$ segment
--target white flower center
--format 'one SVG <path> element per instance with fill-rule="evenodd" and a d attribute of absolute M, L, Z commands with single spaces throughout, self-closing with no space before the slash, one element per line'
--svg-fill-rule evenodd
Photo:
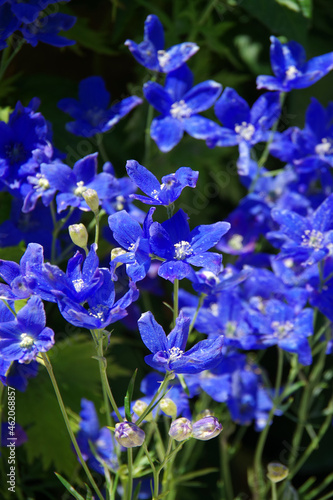
<path fill-rule="evenodd" d="M 116 210 L 120 211 L 124 209 L 124 205 L 125 199 L 123 195 L 118 195 L 116 198 Z"/>
<path fill-rule="evenodd" d="M 34 338 L 29 335 L 25 333 L 22 333 L 20 337 L 21 340 L 19 345 L 22 348 L 30 349 L 33 345 L 34 343 Z"/>
<path fill-rule="evenodd" d="M 77 181 L 77 187 L 74 191 L 75 196 L 79 196 L 82 197 L 82 195 L 86 190 L 87 189 L 84 185 L 84 183 L 83 181 L 79 181 L 78 183 Z"/>
<path fill-rule="evenodd" d="M 173 360 L 181 358 L 184 353 L 179 347 L 173 347 L 167 351 L 167 353 L 169 357 L 169 361 L 173 361 Z"/>
<path fill-rule="evenodd" d="M 285 73 L 286 74 L 286 78 L 287 80 L 291 80 L 299 76 L 299 71 L 294 65 L 290 65 L 292 66 L 289 66 Z"/>
<path fill-rule="evenodd" d="M 170 61 L 171 57 L 169 53 L 168 53 L 164 50 L 158 50 L 157 55 L 159 63 L 162 69 L 169 61 Z"/>
<path fill-rule="evenodd" d="M 210 309 L 213 316 L 217 317 L 218 315 L 219 310 L 218 305 L 217 303 L 214 303 L 210 305 Z"/>
<path fill-rule="evenodd" d="M 315 147 L 315 151 L 317 155 L 323 156 L 326 154 L 331 154 L 332 152 L 332 144 L 330 140 L 326 138 L 322 138 L 321 143 L 317 144 Z"/>
<path fill-rule="evenodd" d="M 74 287 L 77 292 L 79 292 L 83 289 L 85 284 L 83 280 L 81 279 L 77 279 L 72 281 Z"/>
<path fill-rule="evenodd" d="M 247 141 L 251 140 L 255 131 L 255 127 L 253 125 L 244 121 L 240 124 L 236 124 L 235 128 L 235 132 L 241 136 L 241 137 Z"/>
<path fill-rule="evenodd" d="M 37 183 L 34 187 L 34 189 L 42 188 L 40 189 L 45 190 L 46 190 L 50 188 L 50 186 L 49 182 L 45 177 L 44 175 L 39 173 L 39 174 L 36 175 L 37 180 L 38 179 Z"/>
<path fill-rule="evenodd" d="M 306 230 L 304 231 L 304 235 L 302 235 L 302 241 L 301 245 L 307 247 L 313 248 L 317 250 L 321 249 L 323 246 L 324 234 L 321 232 L 314 229 L 312 230 Z"/>
<path fill-rule="evenodd" d="M 182 260 L 193 253 L 193 251 L 189 242 L 187 241 L 181 241 L 181 242 L 174 244 L 175 250 L 175 258 L 178 260 Z"/>
<path fill-rule="evenodd" d="M 243 236 L 238 234 L 234 234 L 230 239 L 228 242 L 228 246 L 235 250 L 241 250 L 243 247 Z"/>
<path fill-rule="evenodd" d="M 293 331 L 294 327 L 293 323 L 289 321 L 281 322 L 277 321 L 273 321 L 271 324 L 273 331 L 274 336 L 279 337 L 277 338 L 281 339 L 287 336 Z"/>
<path fill-rule="evenodd" d="M 179 100 L 181 101 L 176 102 L 171 105 L 170 113 L 172 117 L 179 119 L 187 118 L 191 116 L 192 112 L 191 108 L 186 104 L 184 100 Z"/>

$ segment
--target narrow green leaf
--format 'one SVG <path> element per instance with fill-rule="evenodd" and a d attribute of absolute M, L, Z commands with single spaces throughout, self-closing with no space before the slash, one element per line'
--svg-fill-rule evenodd
<path fill-rule="evenodd" d="M 133 395 L 134 386 L 137 373 L 138 369 L 136 369 L 129 383 L 127 391 L 124 400 L 125 414 L 126 418 L 130 423 L 132 418 L 131 413 L 131 403 Z"/>
<path fill-rule="evenodd" d="M 86 500 L 93 500 L 93 496 L 91 491 L 88 485 L 86 484 L 85 484 L 87 491 L 86 496 Z"/>
<path fill-rule="evenodd" d="M 70 484 L 67 480 L 66 480 L 59 474 L 55 472 L 55 474 L 59 480 L 72 496 L 78 500 L 85 500 Z"/>

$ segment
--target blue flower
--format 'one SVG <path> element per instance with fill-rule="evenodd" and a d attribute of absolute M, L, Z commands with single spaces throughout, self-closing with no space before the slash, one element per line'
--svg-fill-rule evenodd
<path fill-rule="evenodd" d="M 58 34 L 60 32 L 69 30 L 76 23 L 76 17 L 66 14 L 60 13 L 55 13 L 45 17 L 43 14 L 31 23 L 23 24 L 20 30 L 26 42 L 34 47 L 37 46 L 38 42 L 42 42 L 57 47 L 63 47 L 72 45 L 76 43 L 75 40 L 70 40 Z"/>
<path fill-rule="evenodd" d="M 200 83 L 192 88 L 193 82 L 193 74 L 185 64 L 167 75 L 164 88 L 155 82 L 150 81 L 144 85 L 143 91 L 147 101 L 163 115 L 153 119 L 150 130 L 151 136 L 161 151 L 168 152 L 179 143 L 185 131 L 194 138 L 204 140 L 216 133 L 219 127 L 212 121 L 197 114 L 208 109 L 212 106 L 221 93 L 222 87 L 219 83 L 211 80 Z"/>
<path fill-rule="evenodd" d="M 237 92 L 231 88 L 226 88 L 220 98 L 216 103 L 214 108 L 217 118 L 221 121 L 224 126 L 219 128 L 217 132 L 210 137 L 207 141 L 208 146 L 212 147 L 217 146 L 222 147 L 238 145 L 240 155 L 237 163 L 238 171 L 241 176 L 248 176 L 252 179 L 255 175 L 257 170 L 257 163 L 251 160 L 250 153 L 251 147 L 260 142 L 264 142 L 268 141 L 270 134 L 269 130 L 280 115 L 279 93 L 266 93 L 259 97 L 253 105 L 251 109 L 245 100 L 239 96 Z"/>
<path fill-rule="evenodd" d="M 134 108 L 143 102 L 138 96 L 131 96 L 124 99 L 109 107 L 110 101 L 110 94 L 106 89 L 104 81 L 101 77 L 96 76 L 92 76 L 81 81 L 79 85 L 79 100 L 68 98 L 61 99 L 58 103 L 58 107 L 63 111 L 71 116 L 75 121 L 66 124 L 66 129 L 70 132 L 76 135 L 86 137 L 91 137 L 99 133 L 107 132 Z"/>
<path fill-rule="evenodd" d="M 147 196 L 133 194 L 131 197 L 146 204 L 155 205 L 163 205 L 167 206 L 173 203 L 180 195 L 183 189 L 187 186 L 194 188 L 198 179 L 199 171 L 194 171 L 188 167 L 180 167 L 176 172 L 163 177 L 162 178 L 162 184 L 160 184 L 156 177 L 147 169 L 134 160 L 129 160 L 126 165 L 126 169 L 129 176 L 136 184 Z"/>
<path fill-rule="evenodd" d="M 291 163 L 297 172 L 304 173 L 318 173 L 322 170 L 326 170 L 333 166 L 333 128 L 332 124 L 333 116 L 333 103 L 331 102 L 326 109 L 313 97 L 306 112 L 305 127 L 302 131 L 297 127 L 291 127 L 282 133 L 275 136 L 274 140 L 270 146 L 270 153 L 285 162 Z"/>
<path fill-rule="evenodd" d="M 222 353 L 223 335 L 211 340 L 204 340 L 199 342 L 188 351 L 185 352 L 186 345 L 189 332 L 190 318 L 186 317 L 181 313 L 176 321 L 176 325 L 167 337 L 162 327 L 158 324 L 150 311 L 141 315 L 138 324 L 141 337 L 145 345 L 153 354 L 146 356 L 145 360 L 148 365 L 158 370 L 167 371 L 172 371 L 176 373 L 194 374 L 215 367 L 221 360 Z"/>
<path fill-rule="evenodd" d="M 272 209 L 272 218 L 281 225 L 280 230 L 270 232 L 267 236 L 269 239 L 276 238 L 275 242 L 280 241 L 281 251 L 278 258 L 286 258 L 290 257 L 304 266 L 308 266 L 318 262 L 326 257 L 331 253 L 333 242 L 333 195 L 330 195 L 312 214 L 307 217 L 303 217 L 297 213 L 286 209 Z"/>
<path fill-rule="evenodd" d="M 35 21 L 38 17 L 41 11 L 51 4 L 58 3 L 60 0 L 29 0 L 29 2 L 23 2 L 20 0 L 1 0 L 0 4 L 9 4 L 12 12 L 21 22 L 26 23 L 31 23 Z M 70 0 L 61 0 L 67 2 Z"/>
<path fill-rule="evenodd" d="M 54 345 L 54 333 L 51 328 L 45 327 L 46 321 L 46 317 L 42 301 L 39 296 L 33 296 L 28 302 L 17 314 L 16 318 L 10 321 L 0 323 L 0 352 L 5 360 L 17 360 L 21 363 L 29 362 L 35 359 L 38 353 L 48 351 Z"/>
<path fill-rule="evenodd" d="M 176 45 L 164 51 L 164 33 L 162 24 L 156 15 L 150 15 L 145 19 L 144 30 L 144 41 L 138 44 L 131 40 L 126 40 L 125 44 L 129 49 L 136 60 L 142 65 L 150 70 L 168 73 L 176 69 L 184 63 L 200 49 L 195 43 L 186 42 Z"/>
<path fill-rule="evenodd" d="M 206 251 L 216 245 L 221 238 L 230 228 L 230 224 L 226 222 L 219 222 L 209 225 L 203 225 L 199 226 L 190 232 L 189 226 L 187 221 L 189 216 L 181 209 L 169 219 L 161 224 L 157 222 L 152 223 L 150 230 L 150 243 L 152 252 L 157 256 L 165 260 L 159 268 L 158 273 L 160 276 L 173 282 L 176 279 L 182 279 L 188 276 L 192 270 L 191 266 L 204 267 L 215 274 L 219 273 L 221 269 L 222 257 L 220 254 Z"/>
<path fill-rule="evenodd" d="M 303 47 L 299 43 L 292 41 L 283 45 L 275 36 L 270 37 L 271 42 L 270 55 L 272 68 L 275 76 L 264 76 L 262 75 L 257 77 L 257 89 L 266 88 L 264 89 L 273 90 L 288 92 L 294 89 L 300 89 L 308 87 L 315 83 L 333 69 L 333 52 L 312 58 L 306 62 L 306 55 Z"/>
<path fill-rule="evenodd" d="M 111 260 L 111 270 L 113 275 L 116 268 L 119 264 L 126 264 L 126 271 L 129 277 L 135 282 L 142 280 L 146 275 L 150 267 L 151 260 L 149 242 L 149 229 L 152 223 L 152 216 L 155 209 L 151 208 L 148 213 L 141 229 L 140 224 L 124 210 L 111 215 L 108 220 L 111 231 L 112 230 L 114 239 L 127 251 L 121 252 Z M 116 279 L 115 274 L 113 279 Z"/>
<path fill-rule="evenodd" d="M 77 441 L 84 460 L 88 462 L 90 468 L 104 475 L 104 465 L 113 471 L 116 471 L 119 467 L 117 454 L 112 437 L 111 432 L 107 427 L 99 427 L 98 417 L 95 408 L 94 403 L 84 398 L 81 400 L 80 425 L 80 429 L 77 435 Z M 92 451 L 91 446 L 92 446 L 94 451 Z"/>
<path fill-rule="evenodd" d="M 0 3 L 0 51 L 8 46 L 6 40 L 19 28 L 20 22 L 14 15 L 11 9 L 11 5 L 8 3 L 4 3 L 3 0 Z"/>

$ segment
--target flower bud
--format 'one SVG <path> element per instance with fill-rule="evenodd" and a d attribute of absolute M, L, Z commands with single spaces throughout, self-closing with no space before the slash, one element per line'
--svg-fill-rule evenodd
<path fill-rule="evenodd" d="M 275 483 L 279 482 L 283 480 L 288 476 L 289 470 L 287 467 L 280 463 L 269 463 L 267 466 L 268 471 L 267 476 L 270 480 L 271 482 Z"/>
<path fill-rule="evenodd" d="M 183 441 L 187 439 L 192 436 L 192 425 L 190 421 L 186 418 L 182 417 L 173 421 L 170 427 L 169 433 L 170 434 L 168 435 L 177 441 Z"/>
<path fill-rule="evenodd" d="M 88 233 L 85 226 L 81 223 L 79 224 L 74 224 L 69 226 L 69 234 L 71 239 L 73 243 L 79 247 L 84 249 L 87 247 L 88 239 Z"/>
<path fill-rule="evenodd" d="M 137 400 L 134 405 L 133 408 L 134 413 L 140 417 L 146 410 L 148 406 L 145 402 L 141 400 Z M 150 421 L 154 420 L 151 412 L 150 413 L 146 415 L 145 420 Z"/>
<path fill-rule="evenodd" d="M 115 425 L 115 438 L 118 443 L 122 446 L 126 448 L 130 448 L 134 447 L 141 446 L 144 441 L 145 437 L 144 431 L 134 424 L 130 422 L 124 421 Z"/>
<path fill-rule="evenodd" d="M 165 413 L 168 417 L 169 416 L 174 419 L 177 415 L 177 407 L 175 403 L 169 398 L 163 398 L 160 402 L 160 407 L 161 411 Z"/>
<path fill-rule="evenodd" d="M 88 188 L 82 193 L 82 196 L 89 207 L 94 213 L 98 212 L 99 206 L 99 200 L 97 192 L 94 189 Z"/>
<path fill-rule="evenodd" d="M 213 438 L 219 435 L 223 428 L 221 424 L 216 417 L 210 416 L 206 416 L 193 424 L 193 437 L 196 439 L 205 441 Z"/>

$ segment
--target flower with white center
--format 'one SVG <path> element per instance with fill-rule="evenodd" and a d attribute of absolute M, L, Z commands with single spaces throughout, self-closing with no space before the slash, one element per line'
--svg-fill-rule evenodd
<path fill-rule="evenodd" d="M 251 141 L 252 138 L 255 132 L 255 128 L 253 124 L 244 121 L 240 124 L 236 124 L 235 127 L 235 132 L 241 136 L 241 138 L 247 141 Z"/>
<path fill-rule="evenodd" d="M 188 118 L 191 116 L 192 112 L 191 108 L 186 104 L 184 100 L 179 100 L 181 101 L 174 102 L 171 106 L 170 111 L 171 117 L 179 119 Z"/>
<path fill-rule="evenodd" d="M 175 252 L 175 258 L 178 260 L 182 260 L 187 257 L 191 255 L 193 251 L 189 242 L 187 241 L 181 241 L 181 242 L 174 244 Z"/>

